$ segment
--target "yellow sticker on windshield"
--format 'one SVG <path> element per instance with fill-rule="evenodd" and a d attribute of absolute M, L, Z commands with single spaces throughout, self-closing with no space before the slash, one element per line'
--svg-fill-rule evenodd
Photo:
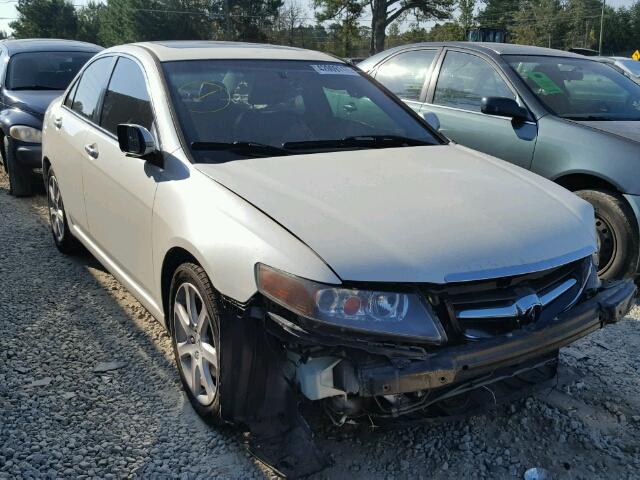
<path fill-rule="evenodd" d="M 527 72 L 526 75 L 527 78 L 532 80 L 542 91 L 541 93 L 545 95 L 550 95 L 554 94 L 563 93 L 563 90 L 552 80 L 548 77 L 545 73 L 537 71 Z"/>

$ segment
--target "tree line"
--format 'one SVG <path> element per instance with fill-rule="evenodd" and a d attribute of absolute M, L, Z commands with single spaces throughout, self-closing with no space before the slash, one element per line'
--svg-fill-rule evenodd
<path fill-rule="evenodd" d="M 565 49 L 572 47 L 597 48 L 600 31 L 601 0 L 485 0 L 481 3 L 470 0 L 313 0 L 310 9 L 299 0 L 110 0 L 104 2 L 93 1 L 76 7 L 71 0 L 17 0 L 17 18 L 10 25 L 14 38 L 49 37 L 76 39 L 106 46 L 139 41 L 178 39 L 205 39 L 268 42 L 321 50 L 343 56 L 366 56 L 392 46 L 410 42 L 465 40 L 472 27 L 506 28 L 511 42 Z M 640 47 L 640 0 L 630 6 L 617 8 L 606 6 L 604 11 L 603 52 L 607 54 L 629 54 Z"/>

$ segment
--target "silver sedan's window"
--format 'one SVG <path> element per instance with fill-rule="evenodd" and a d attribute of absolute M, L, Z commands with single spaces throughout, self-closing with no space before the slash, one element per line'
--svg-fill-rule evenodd
<path fill-rule="evenodd" d="M 486 97 L 503 97 L 515 99 L 515 96 L 493 66 L 486 61 L 475 55 L 453 51 L 447 53 L 440 71 L 434 95 L 433 104 L 480 112 L 482 99 Z"/>
<path fill-rule="evenodd" d="M 593 60 L 567 57 L 525 56 L 509 56 L 504 56 L 513 69 L 547 108 L 557 115 L 567 119 L 600 121 L 617 120 L 640 120 L 640 86 L 608 65 Z"/>
<path fill-rule="evenodd" d="M 419 100 L 422 89 L 433 62 L 436 56 L 437 50 L 415 50 L 401 53 L 384 62 L 377 70 L 375 78 L 392 92 L 401 98 L 408 100 Z"/>
<path fill-rule="evenodd" d="M 287 148 L 295 144 L 296 151 L 287 153 L 308 153 L 307 146 L 318 147 L 319 142 L 329 150 L 331 142 L 346 138 L 388 136 L 405 138 L 424 144 L 440 143 L 427 127 L 355 69 L 344 64 L 321 62 L 286 61 L 205 60 L 169 62 L 163 64 L 172 99 L 185 137 L 193 149 L 195 160 L 201 162 L 227 161 L 246 156 L 238 149 L 226 150 L 218 144 L 254 143 L 275 148 Z M 366 140 L 361 144 L 348 144 L 356 148 L 365 148 Z M 215 147 L 213 151 L 207 151 L 207 145 Z"/>

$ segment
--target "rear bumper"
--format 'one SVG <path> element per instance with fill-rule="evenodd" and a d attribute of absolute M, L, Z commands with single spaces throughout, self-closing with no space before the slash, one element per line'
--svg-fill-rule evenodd
<path fill-rule="evenodd" d="M 39 144 L 31 144 L 15 142 L 15 156 L 19 164 L 25 167 L 34 169 L 42 167 L 42 146 Z"/>
<path fill-rule="evenodd" d="M 357 371 L 361 396 L 373 396 L 399 394 L 444 387 L 464 382 L 500 369 L 524 363 L 530 360 L 541 357 L 569 344 L 609 323 L 615 323 L 626 314 L 633 305 L 636 287 L 631 279 L 608 284 L 602 287 L 595 296 L 581 303 L 549 322 L 531 325 L 520 330 L 498 337 L 457 347 L 446 348 L 430 355 L 428 359 L 412 362 L 402 368 L 387 364 L 378 366 L 359 367 Z"/>

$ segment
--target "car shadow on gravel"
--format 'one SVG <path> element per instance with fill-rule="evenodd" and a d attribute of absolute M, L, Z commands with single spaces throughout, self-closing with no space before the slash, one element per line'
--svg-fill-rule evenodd
<path fill-rule="evenodd" d="M 11 198 L 0 175 L 0 276 L 3 286 L 0 290 L 0 433 L 0 478 L 89 475 L 104 478 L 131 476 L 157 478 L 181 476 L 185 478 L 217 477 L 232 478 L 263 477 L 269 473 L 246 455 L 240 434 L 229 429 L 211 429 L 193 412 L 183 392 L 173 360 L 170 340 L 163 327 L 85 250 L 66 258 L 54 248 L 46 220 L 46 199 L 42 195 L 26 199 Z M 111 370 L 99 372 L 93 371 L 99 363 L 116 362 Z"/>

